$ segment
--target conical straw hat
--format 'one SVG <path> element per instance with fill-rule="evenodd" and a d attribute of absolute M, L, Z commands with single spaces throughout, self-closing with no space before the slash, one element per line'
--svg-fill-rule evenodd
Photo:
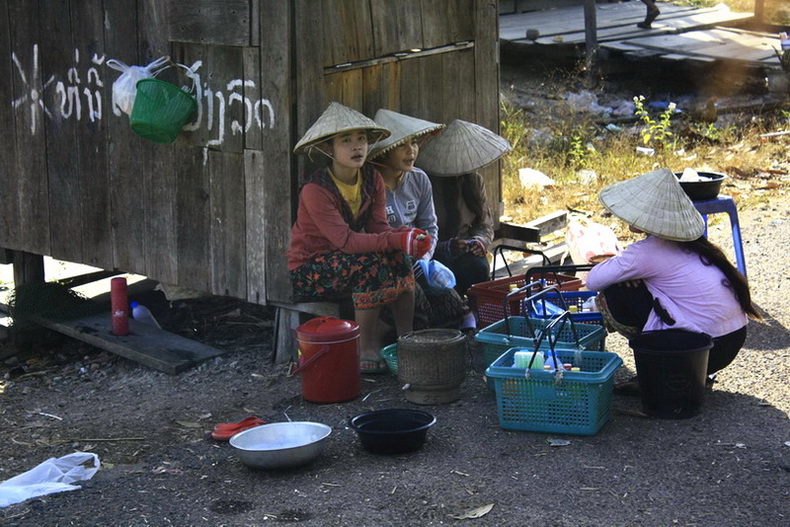
<path fill-rule="evenodd" d="M 499 159 L 502 155 L 510 150 L 511 146 L 507 140 L 482 126 L 462 120 L 456 119 L 448 125 L 441 135 L 430 142 L 421 150 L 417 165 L 428 173 L 437 176 L 456 176 L 474 172 Z"/>
<path fill-rule="evenodd" d="M 375 145 L 371 150 L 369 156 L 371 159 L 382 155 L 394 148 L 412 139 L 435 131 L 444 128 L 443 124 L 435 123 L 406 115 L 393 111 L 385 109 L 379 109 L 374 118 L 375 122 L 391 131 L 392 135 Z"/>
<path fill-rule="evenodd" d="M 357 130 L 363 130 L 367 132 L 371 143 L 390 136 L 390 131 L 359 112 L 336 102 L 331 102 L 329 106 L 298 142 L 294 149 L 295 154 L 305 154 L 322 142 L 337 134 Z"/>
<path fill-rule="evenodd" d="M 599 194 L 600 201 L 613 215 L 644 232 L 663 238 L 676 241 L 692 241 L 701 237 L 705 229 L 704 220 L 682 188 L 677 178 L 668 168 L 662 168 L 631 179 L 615 183 L 603 189 Z"/>

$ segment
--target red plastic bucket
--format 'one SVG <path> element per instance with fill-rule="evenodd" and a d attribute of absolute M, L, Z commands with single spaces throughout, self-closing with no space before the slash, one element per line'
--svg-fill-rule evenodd
<path fill-rule="evenodd" d="M 305 400 L 320 403 L 332 403 L 352 400 L 360 395 L 361 387 L 359 344 L 359 325 L 353 321 L 341 320 L 334 317 L 317 317 L 299 326 L 295 330 L 299 348 L 298 366 L 293 373 L 302 373 L 302 395 Z"/>

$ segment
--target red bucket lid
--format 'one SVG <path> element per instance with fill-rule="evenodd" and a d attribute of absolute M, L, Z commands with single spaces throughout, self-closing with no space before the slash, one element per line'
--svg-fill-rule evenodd
<path fill-rule="evenodd" d="M 352 321 L 338 319 L 334 317 L 319 317 L 310 320 L 296 328 L 297 338 L 316 342 L 326 342 L 344 339 L 353 338 L 359 334 L 359 326 L 356 322 Z"/>

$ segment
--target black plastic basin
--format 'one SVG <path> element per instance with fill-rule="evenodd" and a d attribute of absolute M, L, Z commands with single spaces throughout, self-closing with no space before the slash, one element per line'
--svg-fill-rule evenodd
<path fill-rule="evenodd" d="M 697 172 L 702 181 L 685 182 L 681 181 L 680 184 L 686 194 L 694 201 L 699 201 L 713 199 L 717 197 L 721 189 L 722 183 L 727 176 L 724 174 L 712 172 Z M 683 174 L 677 172 L 674 175 L 679 179 Z"/>
<path fill-rule="evenodd" d="M 363 448 L 371 453 L 382 454 L 399 454 L 417 450 L 422 447 L 425 441 L 428 429 L 436 423 L 436 418 L 431 414 L 420 410 L 404 409 L 386 409 L 360 414 L 350 419 L 349 424 L 357 433 Z"/>

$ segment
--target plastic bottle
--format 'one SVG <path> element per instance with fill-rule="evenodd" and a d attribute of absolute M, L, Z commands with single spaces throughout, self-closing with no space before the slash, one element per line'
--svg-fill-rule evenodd
<path fill-rule="evenodd" d="M 544 369 L 553 372 L 555 371 L 555 357 L 556 359 L 556 364 L 559 368 L 563 368 L 563 364 L 559 356 L 555 351 L 551 350 L 547 350 L 545 353 L 544 365 Z"/>
<path fill-rule="evenodd" d="M 133 318 L 137 321 L 160 329 L 162 328 L 153 316 L 151 312 L 146 306 L 142 305 L 135 301 L 134 300 L 131 304 Z"/>

